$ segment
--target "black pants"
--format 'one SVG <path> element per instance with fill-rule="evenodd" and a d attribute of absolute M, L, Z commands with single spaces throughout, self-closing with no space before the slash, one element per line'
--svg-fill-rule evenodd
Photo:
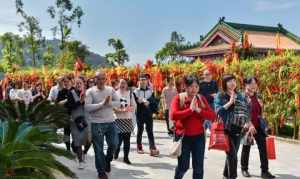
<path fill-rule="evenodd" d="M 203 133 L 202 135 L 192 136 L 185 136 L 182 141 L 182 152 L 180 157 L 178 157 L 178 164 L 175 171 L 175 175 L 174 179 L 182 179 L 188 170 L 190 166 L 190 156 L 192 153 L 192 159 L 193 175 L 193 179 L 203 179 L 204 167 L 203 169 L 204 163 L 205 142 L 205 137 Z"/>
<path fill-rule="evenodd" d="M 225 165 L 223 173 L 224 176 L 230 179 L 234 179 L 237 178 L 237 169 L 238 157 L 237 157 L 240 144 L 241 139 L 241 135 L 240 132 L 236 131 L 232 132 L 230 132 L 228 133 L 230 145 L 230 149 L 229 152 L 226 152 L 226 158 Z"/>
<path fill-rule="evenodd" d="M 262 173 L 267 172 L 268 172 L 268 163 L 266 147 L 266 136 L 259 127 L 257 130 L 257 132 L 254 136 L 254 137 L 256 141 L 259 152 L 259 154 L 261 165 L 261 169 Z M 241 166 L 242 170 L 248 170 L 249 157 L 250 153 L 251 145 L 243 145 L 241 157 Z"/>
<path fill-rule="evenodd" d="M 164 116 L 166 123 L 167 127 L 167 131 L 170 132 L 171 132 L 170 124 L 169 119 L 169 110 L 165 110 L 164 112 Z"/>
<path fill-rule="evenodd" d="M 121 133 L 117 134 L 119 135 L 119 141 L 118 146 L 116 151 L 117 155 L 120 151 L 120 148 L 122 144 L 123 141 L 123 148 L 124 154 L 124 158 L 128 158 L 130 149 L 130 141 L 131 133 L 129 132 L 127 133 Z"/>
<path fill-rule="evenodd" d="M 70 151 L 71 145 L 71 139 L 70 141 L 71 137 L 70 138 L 71 134 L 71 130 L 70 125 L 66 126 L 64 128 L 64 140 L 67 150 Z"/>
<path fill-rule="evenodd" d="M 151 118 L 146 119 L 140 118 L 138 118 L 137 121 L 137 128 L 138 126 L 137 135 L 137 145 L 142 145 L 142 137 L 144 129 L 144 125 L 146 125 L 146 130 L 149 142 L 150 149 L 155 149 L 155 145 L 153 131 L 153 119 Z"/>

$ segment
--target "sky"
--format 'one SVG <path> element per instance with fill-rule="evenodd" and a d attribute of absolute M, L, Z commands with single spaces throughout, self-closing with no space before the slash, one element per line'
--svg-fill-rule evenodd
<path fill-rule="evenodd" d="M 80 5 L 85 13 L 82 20 L 83 22 L 81 28 L 77 28 L 76 24 L 73 25 L 73 29 L 72 40 L 80 40 L 89 47 L 91 51 L 104 55 L 114 50 L 106 44 L 109 38 L 118 38 L 122 40 L 130 57 L 130 61 L 128 65 L 143 63 L 148 59 L 154 59 L 155 54 L 166 42 L 170 40 L 170 35 L 172 31 L 176 31 L 183 35 L 187 41 L 196 42 L 200 39 L 200 35 L 205 35 L 218 21 L 219 17 L 225 16 L 227 21 L 260 25 L 276 26 L 279 22 L 287 29 L 297 35 L 300 35 L 300 25 L 299 21 L 300 17 L 300 0 L 74 0 L 74 5 Z M 55 23 L 49 16 L 46 11 L 47 7 L 54 4 L 55 0 L 23 0 L 25 9 L 27 13 L 36 17 L 40 20 L 40 24 L 43 30 L 43 35 L 50 39 L 54 38 L 49 28 L 54 27 Z M 17 25 L 22 19 L 16 15 L 14 0 L 0 0 L 0 34 L 10 31 L 10 32 L 19 33 Z"/>

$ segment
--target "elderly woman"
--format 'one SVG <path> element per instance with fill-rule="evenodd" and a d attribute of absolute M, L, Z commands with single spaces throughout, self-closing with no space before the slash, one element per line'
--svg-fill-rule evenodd
<path fill-rule="evenodd" d="M 267 157 L 266 146 L 266 138 L 267 136 L 265 132 L 261 123 L 262 117 L 262 113 L 263 103 L 258 94 L 258 82 L 256 78 L 254 77 L 249 77 L 251 78 L 247 78 L 244 80 L 245 88 L 245 95 L 249 104 L 250 108 L 250 112 L 251 120 L 257 132 L 253 136 L 256 142 L 258 148 L 261 165 L 261 177 L 265 179 L 267 179 L 276 178 L 269 171 L 269 166 Z M 242 150 L 241 161 L 241 165 L 242 173 L 244 177 L 251 177 L 250 173 L 248 171 L 249 156 L 250 154 L 251 145 L 243 145 Z"/>

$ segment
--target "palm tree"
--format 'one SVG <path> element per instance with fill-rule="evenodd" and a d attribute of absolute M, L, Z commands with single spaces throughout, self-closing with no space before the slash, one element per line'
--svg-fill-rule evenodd
<path fill-rule="evenodd" d="M 50 104 L 50 102 L 45 100 L 43 101 L 38 102 L 34 102 L 30 104 L 27 106 L 21 101 L 13 101 L 7 100 L 3 102 L 0 102 L 0 119 L 5 119 L 15 121 L 26 121 L 31 123 L 34 125 L 42 125 L 47 126 L 53 128 L 62 128 L 67 124 L 70 122 L 70 118 L 65 108 L 62 108 L 61 106 Z"/>
<path fill-rule="evenodd" d="M 53 172 L 55 171 L 59 171 L 65 175 L 71 177 L 75 177 L 75 174 L 67 167 L 57 160 L 55 156 L 63 156 L 73 160 L 75 158 L 71 154 L 63 149 L 58 148 L 53 145 L 53 143 L 59 143 L 59 138 L 55 131 L 47 127 L 35 126 L 28 122 L 20 122 L 4 119 L 2 118 L 0 122 L 0 178 L 9 179 L 7 178 L 42 179 L 55 179 Z"/>

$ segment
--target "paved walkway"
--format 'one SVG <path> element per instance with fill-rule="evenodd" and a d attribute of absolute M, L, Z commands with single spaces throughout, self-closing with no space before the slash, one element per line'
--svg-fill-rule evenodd
<path fill-rule="evenodd" d="M 132 137 L 132 150 L 130 154 L 130 158 L 133 164 L 134 165 L 125 165 L 122 161 L 123 152 L 120 152 L 120 159 L 112 162 L 112 171 L 108 179 L 173 179 L 174 171 L 176 166 L 177 160 L 168 157 L 168 147 L 170 146 L 172 139 L 165 133 L 165 124 L 161 122 L 155 122 L 154 128 L 155 130 L 155 135 L 157 146 L 160 149 L 161 153 L 160 157 L 151 157 L 147 154 L 141 155 L 136 153 L 135 136 Z M 274 161 L 270 161 L 270 169 L 279 179 L 300 179 L 300 145 L 291 144 L 278 141 L 276 143 L 277 155 L 278 159 Z M 225 154 L 219 151 L 206 151 L 205 158 L 205 179 L 222 179 L 222 172 L 224 164 Z M 77 170 L 77 163 L 74 161 L 60 159 L 76 173 L 80 179 L 97 179 L 97 174 L 94 165 L 94 152 L 92 148 L 88 154 L 87 167 L 83 170 Z M 258 151 L 256 146 L 253 146 L 250 156 L 250 161 L 249 172 L 254 175 L 253 179 L 259 178 L 260 172 L 260 165 Z M 192 171 L 190 168 L 184 179 L 192 179 Z M 241 174 L 239 169 L 238 172 L 239 178 L 244 179 Z M 147 143 L 147 137 L 144 135 L 143 141 Z M 145 144 L 145 150 L 149 146 Z"/>

